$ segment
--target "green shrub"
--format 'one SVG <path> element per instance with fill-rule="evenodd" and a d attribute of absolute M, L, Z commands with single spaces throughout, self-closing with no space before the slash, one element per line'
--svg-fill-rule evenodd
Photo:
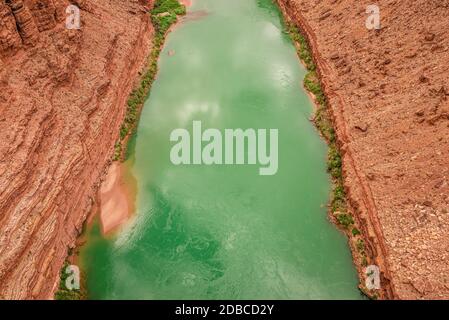
<path fill-rule="evenodd" d="M 120 141 L 117 141 L 114 147 L 114 154 L 113 161 L 118 161 L 120 159 L 122 152 L 122 143 L 121 145 Z"/>
<path fill-rule="evenodd" d="M 356 246 L 359 252 L 364 253 L 365 249 L 364 242 L 362 239 L 358 239 L 356 243 Z"/>
<path fill-rule="evenodd" d="M 304 79 L 304 84 L 305 88 L 309 91 L 315 96 L 316 100 L 316 101 L 320 106 L 324 106 L 326 101 L 324 93 L 322 90 L 316 71 L 309 71 L 306 75 Z"/>
<path fill-rule="evenodd" d="M 166 12 L 179 12 L 178 15 L 185 14 L 185 6 L 180 4 L 178 0 L 156 0 L 152 12 L 155 15 Z"/>
<path fill-rule="evenodd" d="M 344 213 L 341 213 L 337 215 L 337 220 L 343 227 L 347 228 L 351 225 L 354 224 L 354 221 L 352 217 L 348 214 Z"/>
<path fill-rule="evenodd" d="M 341 157 L 338 150 L 335 145 L 331 145 L 329 149 L 328 158 L 328 170 L 333 178 L 339 181 L 342 177 L 342 162 Z"/>
<path fill-rule="evenodd" d="M 362 266 L 364 267 L 368 266 L 368 262 L 366 256 L 363 256 L 362 259 Z"/>
<path fill-rule="evenodd" d="M 340 211 L 344 211 L 346 208 L 345 202 L 346 197 L 344 189 L 341 183 L 337 183 L 334 187 L 332 200 L 331 202 L 331 206 L 332 212 Z"/>
<path fill-rule="evenodd" d="M 304 63 L 309 71 L 313 71 L 317 68 L 316 67 L 314 63 L 310 48 L 304 36 L 300 33 L 298 28 L 292 24 L 287 24 L 286 26 L 287 32 L 290 36 L 293 41 L 299 45 L 299 47 L 298 54 L 300 58 Z"/>
<path fill-rule="evenodd" d="M 67 289 L 66 285 L 66 281 L 69 276 L 70 275 L 65 272 L 70 263 L 66 262 L 65 262 L 60 272 L 60 281 L 58 290 L 55 294 L 54 298 L 56 299 L 54 300 L 82 300 L 86 299 L 86 295 L 84 291 L 82 289 L 78 290 L 71 290 Z"/>

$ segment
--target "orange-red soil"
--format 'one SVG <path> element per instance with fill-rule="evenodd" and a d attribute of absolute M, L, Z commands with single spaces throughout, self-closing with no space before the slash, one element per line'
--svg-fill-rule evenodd
<path fill-rule="evenodd" d="M 103 234 L 107 234 L 115 230 L 128 220 L 132 211 L 131 201 L 128 197 L 128 193 L 124 185 L 123 174 L 123 165 L 115 161 L 108 170 L 108 173 L 100 188 L 100 220 Z"/>

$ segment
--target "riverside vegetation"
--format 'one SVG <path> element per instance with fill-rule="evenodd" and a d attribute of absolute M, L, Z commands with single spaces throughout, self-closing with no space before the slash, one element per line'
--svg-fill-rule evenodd
<path fill-rule="evenodd" d="M 150 91 L 153 82 L 157 73 L 158 67 L 158 59 L 168 31 L 173 24 L 177 22 L 178 16 L 182 16 L 186 14 L 186 8 L 176 0 L 157 0 L 151 13 L 151 18 L 155 31 L 154 38 L 152 44 L 152 51 L 149 57 L 147 70 L 141 80 L 139 87 L 133 90 L 128 98 L 126 114 L 122 125 L 120 129 L 120 136 L 115 145 L 114 161 L 119 161 L 122 157 L 126 140 L 134 131 L 138 123 L 140 111 Z"/>
<path fill-rule="evenodd" d="M 69 266 L 69 262 L 65 262 L 60 272 L 60 281 L 59 285 L 58 290 L 55 294 L 55 299 L 58 300 L 85 300 L 87 297 L 85 286 L 81 284 L 80 289 L 75 289 L 71 290 L 67 288 L 66 283 L 67 280 L 70 275 L 70 274 L 66 272 L 67 267 Z"/>
<path fill-rule="evenodd" d="M 313 121 L 321 134 L 327 142 L 329 147 L 327 163 L 327 168 L 332 178 L 333 186 L 332 197 L 330 203 L 330 209 L 332 219 L 337 222 L 350 239 L 351 245 L 360 256 L 361 264 L 364 267 L 368 265 L 364 241 L 361 236 L 361 232 L 357 227 L 353 218 L 348 212 L 346 202 L 346 196 L 343 183 L 342 166 L 342 161 L 340 152 L 337 143 L 335 133 L 328 109 L 327 99 L 323 91 L 310 48 L 306 38 L 301 34 L 300 29 L 289 21 L 286 20 L 285 31 L 291 38 L 296 46 L 298 55 L 308 71 L 304 79 L 304 86 L 314 97 L 317 108 L 313 117 Z M 363 293 L 372 298 L 376 298 L 375 294 L 372 296 L 363 289 Z"/>
<path fill-rule="evenodd" d="M 178 16 L 182 16 L 186 14 L 186 8 L 176 0 L 156 0 L 153 9 L 150 13 L 155 32 L 152 44 L 152 50 L 148 59 L 147 67 L 138 87 L 132 91 L 127 101 L 127 105 L 125 117 L 120 129 L 120 135 L 118 140 L 115 145 L 115 150 L 113 158 L 114 161 L 121 160 L 126 142 L 127 138 L 133 133 L 138 123 L 140 111 L 149 93 L 158 69 L 158 59 L 168 31 L 173 24 L 177 22 Z M 55 295 L 55 300 L 82 300 L 87 298 L 87 294 L 82 283 L 81 290 L 71 290 L 67 289 L 65 283 L 68 276 L 65 271 L 69 264 L 66 262 L 60 272 L 60 281 L 58 289 Z"/>

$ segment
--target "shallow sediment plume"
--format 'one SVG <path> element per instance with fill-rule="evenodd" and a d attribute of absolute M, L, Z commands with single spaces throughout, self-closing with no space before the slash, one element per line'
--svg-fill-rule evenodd
<path fill-rule="evenodd" d="M 125 113 L 126 101 L 149 55 L 153 30 L 148 13 L 153 1 L 124 1 L 114 0 L 106 2 L 87 0 L 68 1 L 62 0 L 42 0 L 8 1 L 0 0 L 0 129 L 2 133 L 0 141 L 0 299 L 51 299 L 59 281 L 59 272 L 69 248 L 74 246 L 97 193 L 103 173 L 109 164 Z M 80 7 L 81 29 L 66 29 L 66 8 L 70 3 Z"/>
<path fill-rule="evenodd" d="M 446 154 L 449 149 L 449 75 L 446 70 L 449 59 L 449 21 L 445 17 L 449 1 L 376 2 L 380 9 L 381 30 L 368 30 L 365 25 L 367 17 L 365 3 L 352 0 L 335 1 L 329 4 L 314 0 L 277 0 L 283 11 L 302 31 L 310 45 L 335 129 L 338 143 L 342 156 L 344 180 L 348 209 L 361 228 L 369 263 L 379 266 L 381 271 L 381 283 L 380 298 L 409 299 L 434 299 L 449 298 L 449 253 L 447 249 L 449 229 L 449 159 Z M 363 265 L 356 259 L 362 284 L 366 276 Z M 355 257 L 356 245 L 350 243 Z"/>
<path fill-rule="evenodd" d="M 100 201 L 100 206 L 99 210 L 102 233 L 106 235 L 119 229 L 120 226 L 126 222 L 134 211 L 134 202 L 130 193 L 136 193 L 129 190 L 131 184 L 129 181 L 125 181 L 125 173 L 126 169 L 125 165 L 115 161 L 109 168 L 106 176 L 101 186 L 99 194 Z"/>

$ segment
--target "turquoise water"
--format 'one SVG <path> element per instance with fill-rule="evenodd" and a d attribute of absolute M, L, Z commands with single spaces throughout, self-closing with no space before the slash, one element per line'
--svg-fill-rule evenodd
<path fill-rule="evenodd" d="M 298 59 L 293 44 L 283 32 L 279 10 L 270 0 L 195 0 L 185 20 L 169 35 L 159 63 L 160 71 L 144 108 L 136 136 L 131 143 L 131 154 L 125 165 L 136 181 L 136 212 L 134 218 L 113 237 L 103 238 L 96 224 L 89 232 L 87 245 L 82 249 L 81 260 L 88 277 L 87 282 L 90 299 L 359 299 L 358 282 L 345 237 L 327 220 L 326 207 L 330 191 L 330 182 L 326 170 L 326 146 L 309 120 L 313 107 L 301 85 L 305 72 Z M 191 131 L 193 120 L 200 120 L 205 128 L 279 129 L 279 170 L 275 176 L 259 176 L 257 165 L 174 166 L 170 161 L 170 132 L 179 127 Z"/>

